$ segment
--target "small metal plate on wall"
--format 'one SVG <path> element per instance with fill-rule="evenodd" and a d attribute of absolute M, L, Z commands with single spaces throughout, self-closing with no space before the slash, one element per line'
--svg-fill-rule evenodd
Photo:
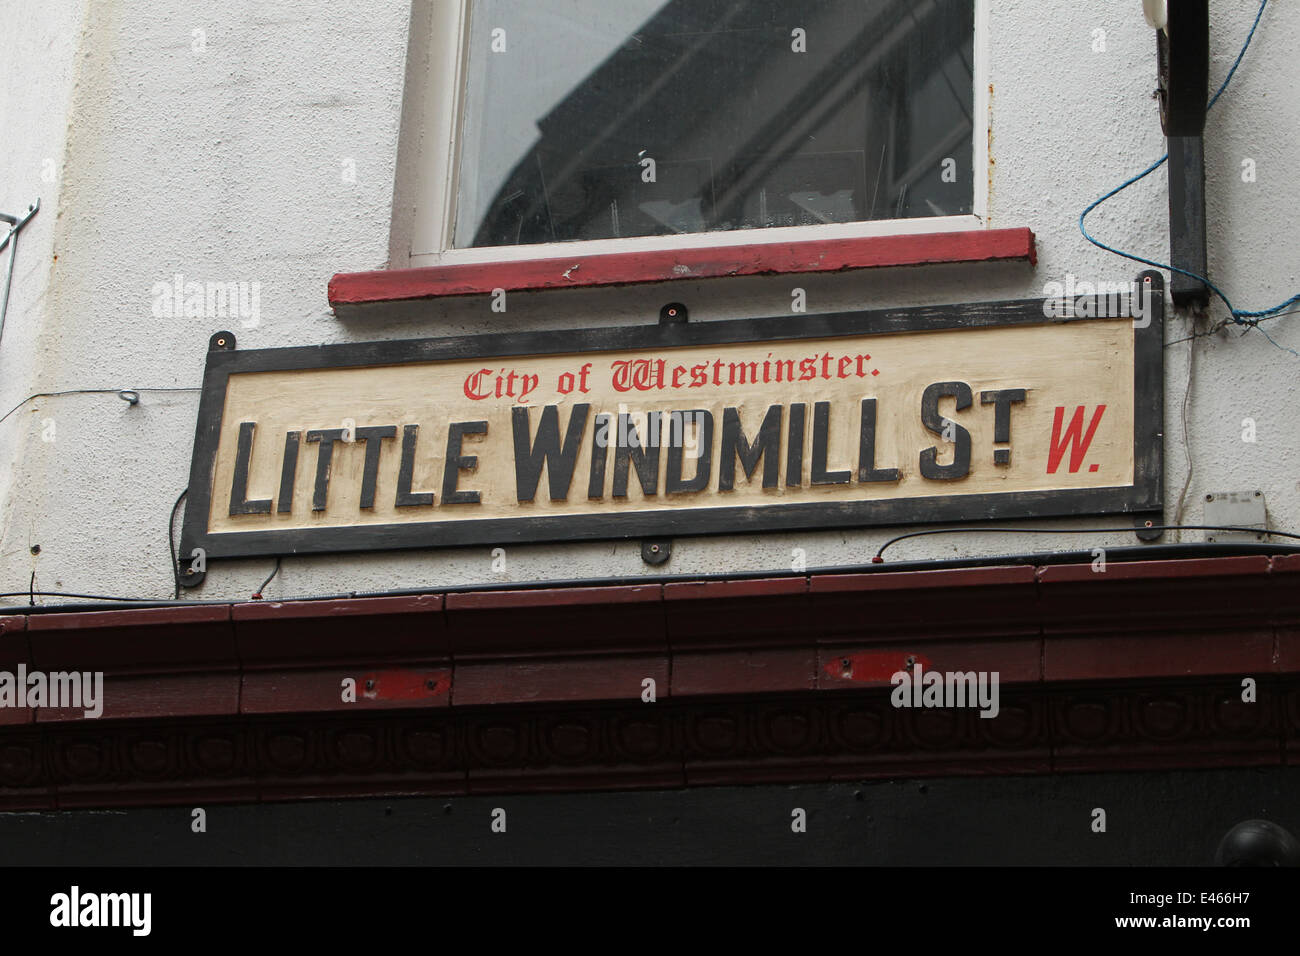
<path fill-rule="evenodd" d="M 1207 542 L 1265 541 L 1264 532 L 1267 526 L 1266 503 L 1262 491 L 1256 490 L 1252 492 L 1220 492 L 1205 495 L 1205 525 L 1240 527 L 1244 529 L 1259 529 L 1259 531 L 1217 531 L 1207 533 Z"/>
<path fill-rule="evenodd" d="M 672 546 L 671 539 L 655 539 L 642 541 L 641 556 L 646 563 L 654 566 L 661 565 L 667 562 L 671 556 Z"/>

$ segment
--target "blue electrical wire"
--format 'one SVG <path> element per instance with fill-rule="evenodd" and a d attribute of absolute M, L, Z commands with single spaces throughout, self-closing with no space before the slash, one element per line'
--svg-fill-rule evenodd
<path fill-rule="evenodd" d="M 1223 291 L 1208 278 L 1187 270 L 1119 250 L 1093 237 L 1086 228 L 1086 218 L 1091 212 L 1114 196 L 1141 180 L 1162 166 L 1169 159 L 1168 152 L 1151 165 L 1090 204 L 1079 216 L 1079 228 L 1084 238 L 1096 246 L 1111 253 L 1152 267 L 1182 274 L 1201 282 L 1223 301 L 1235 323 L 1252 327 L 1260 331 L 1271 344 L 1300 358 L 1300 353 L 1279 344 L 1257 323 L 1260 319 L 1275 316 L 1300 301 L 1300 293 L 1271 308 L 1255 311 L 1236 309 Z M 1249 48 L 1269 0 L 1262 0 L 1253 24 L 1242 48 L 1223 82 L 1207 104 L 1207 110 L 1212 109 L 1229 85 Z"/>

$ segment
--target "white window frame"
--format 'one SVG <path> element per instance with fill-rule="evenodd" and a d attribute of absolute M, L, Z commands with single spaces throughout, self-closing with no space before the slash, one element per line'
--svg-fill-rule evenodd
<path fill-rule="evenodd" d="M 975 30 L 973 50 L 974 98 L 973 118 L 985 117 L 985 124 L 974 123 L 972 215 L 879 220 L 861 222 L 744 229 L 687 234 L 616 238 L 457 249 L 453 247 L 458 157 L 469 34 L 469 0 L 431 0 L 432 28 L 428 49 L 429 69 L 422 107 L 415 115 L 421 122 L 412 188 L 415 207 L 408 264 L 413 267 L 553 259 L 615 253 L 718 248 L 731 246 L 938 233 L 981 229 L 989 227 L 989 134 L 991 100 L 988 78 L 990 0 L 975 0 Z"/>

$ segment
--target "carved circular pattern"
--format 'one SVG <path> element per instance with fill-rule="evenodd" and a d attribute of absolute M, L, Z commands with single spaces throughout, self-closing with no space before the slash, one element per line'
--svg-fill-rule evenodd
<path fill-rule="evenodd" d="M 837 740 L 850 749 L 861 752 L 878 749 L 884 741 L 885 721 L 879 713 L 866 708 L 862 708 L 841 712 L 833 722 Z"/>
<path fill-rule="evenodd" d="M 973 725 L 980 738 L 995 747 L 1010 749 L 1017 749 L 1036 744 L 1040 735 L 1040 724 L 1035 710 L 1031 707 L 1007 702 L 1004 698 L 996 718 L 983 718 L 977 713 Z"/>
<path fill-rule="evenodd" d="M 1214 700 L 1212 710 L 1214 724 L 1216 728 L 1235 735 L 1253 735 L 1268 723 L 1273 708 L 1263 703 L 1245 703 L 1238 694 L 1221 695 Z"/>
<path fill-rule="evenodd" d="M 814 739 L 814 727 L 809 713 L 792 710 L 785 710 L 768 713 L 761 722 L 764 733 L 765 743 L 779 752 L 788 754 L 802 752 Z"/>
<path fill-rule="evenodd" d="M 1134 709 L 1136 721 L 1139 731 L 1145 735 L 1157 740 L 1171 740 L 1189 736 L 1193 730 L 1187 700 L 1166 696 L 1139 698 Z"/>
<path fill-rule="evenodd" d="M 734 752 L 740 740 L 740 726 L 735 716 L 725 713 L 713 713 L 696 718 L 692 723 L 692 740 L 699 749 L 706 753 L 719 756 Z"/>
<path fill-rule="evenodd" d="M 951 749 L 958 746 L 962 733 L 962 721 L 956 711 L 940 709 L 926 709 L 908 712 L 914 715 L 911 722 L 911 734 L 919 745 L 928 749 Z"/>
<path fill-rule="evenodd" d="M 1104 701 L 1084 699 L 1063 702 L 1063 730 L 1076 742 L 1098 742 L 1111 734 L 1111 715 Z"/>
<path fill-rule="evenodd" d="M 0 782 L 7 786 L 21 786 L 33 784 L 38 776 L 39 766 L 34 748 L 27 744 L 13 743 L 0 747 Z"/>
<path fill-rule="evenodd" d="M 746 775 L 776 758 L 787 768 L 791 757 L 815 770 L 820 761 L 830 761 L 843 773 L 889 764 L 904 752 L 919 769 L 938 753 L 978 768 L 989 749 L 1052 745 L 1100 755 L 1114 748 L 1141 748 L 1190 737 L 1217 740 L 1227 752 L 1275 738 L 1280 746 L 1300 722 L 1300 690 L 1282 683 L 1284 728 L 1269 704 L 1244 704 L 1231 684 L 1209 681 L 1146 690 L 1098 687 L 1004 699 L 997 719 L 981 719 L 977 710 L 894 709 L 880 692 L 690 704 L 666 701 L 662 707 L 551 708 L 502 713 L 467 711 L 435 715 L 410 713 L 343 719 L 326 717 L 146 726 L 106 722 L 93 728 L 51 727 L 38 736 L 27 727 L 0 731 L 0 787 L 6 788 L 9 808 L 23 805 L 22 792 L 29 791 L 33 808 L 48 803 L 49 788 L 65 782 L 99 787 L 105 805 L 114 805 L 117 784 L 136 784 L 135 799 L 155 781 L 289 774 L 350 776 L 362 788 L 366 777 L 379 771 L 462 772 L 494 767 L 529 767 L 542 771 L 586 767 L 599 774 L 614 768 L 695 760 L 718 761 Z M 1188 767 L 1202 763 L 1199 748 L 1185 757 Z M 161 798 L 178 791 L 156 789 Z"/>
<path fill-rule="evenodd" d="M 666 741 L 665 728 L 661 722 L 637 718 L 618 721 L 615 737 L 623 752 L 635 759 L 647 759 L 661 754 L 664 749 Z"/>
<path fill-rule="evenodd" d="M 546 740 L 550 754 L 560 762 L 572 763 L 581 762 L 584 757 L 589 757 L 593 746 L 593 729 L 586 723 L 574 720 L 566 720 L 549 724 L 546 733 Z"/>
<path fill-rule="evenodd" d="M 309 749 L 305 735 L 280 732 L 273 734 L 266 740 L 265 750 L 267 759 L 274 769 L 284 772 L 293 772 L 305 770 L 308 765 Z"/>
<path fill-rule="evenodd" d="M 58 751 L 59 763 L 63 770 L 74 779 L 87 779 L 101 776 L 107 768 L 107 756 L 98 740 L 87 738 L 72 738 L 61 741 Z"/>
<path fill-rule="evenodd" d="M 171 763 L 168 742 L 162 738 L 149 737 L 133 740 L 127 749 L 127 753 L 130 769 L 146 777 L 159 778 L 168 775 Z"/>
<path fill-rule="evenodd" d="M 401 753 L 410 761 L 419 767 L 429 769 L 441 767 L 446 759 L 449 747 L 448 739 L 441 726 L 408 728 L 400 736 Z"/>
<path fill-rule="evenodd" d="M 485 724 L 475 728 L 471 738 L 475 744 L 475 755 L 484 763 L 490 765 L 509 765 L 517 762 L 522 753 L 523 745 L 518 725 L 510 723 L 498 722 Z"/>
<path fill-rule="evenodd" d="M 193 747 L 194 763 L 207 774 L 218 775 L 229 773 L 234 767 L 237 750 L 234 739 L 230 737 L 211 735 L 206 735 L 198 738 Z"/>
<path fill-rule="evenodd" d="M 340 767 L 349 770 L 363 770 L 372 768 L 379 762 L 382 751 L 379 741 L 373 732 L 368 730 L 346 730 L 328 733 L 327 738 L 328 751 Z"/>

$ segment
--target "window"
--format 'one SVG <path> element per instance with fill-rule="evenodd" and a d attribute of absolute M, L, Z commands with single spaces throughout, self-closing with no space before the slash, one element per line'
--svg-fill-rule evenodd
<path fill-rule="evenodd" d="M 426 116 L 424 178 L 412 249 L 412 265 L 534 255 L 572 252 L 572 243 L 595 243 L 603 251 L 807 238 L 828 234 L 863 235 L 973 227 L 979 210 L 975 172 L 984 158 L 973 120 L 980 110 L 974 0 L 589 0 L 439 0 L 435 28 L 444 52 Z"/>

